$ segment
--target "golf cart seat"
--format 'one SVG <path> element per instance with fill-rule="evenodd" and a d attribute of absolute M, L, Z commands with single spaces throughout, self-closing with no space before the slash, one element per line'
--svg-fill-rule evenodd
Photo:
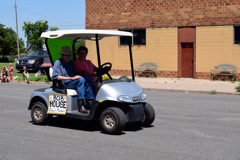
<path fill-rule="evenodd" d="M 53 86 L 52 84 L 53 91 L 57 92 L 58 93 L 66 94 L 72 96 L 77 96 L 77 94 L 76 90 L 72 89 L 67 89 L 64 84 L 61 80 L 53 80 Z M 49 77 L 52 78 L 53 68 L 51 67 L 49 67 Z M 63 86 L 65 88 L 60 88 L 59 85 Z"/>

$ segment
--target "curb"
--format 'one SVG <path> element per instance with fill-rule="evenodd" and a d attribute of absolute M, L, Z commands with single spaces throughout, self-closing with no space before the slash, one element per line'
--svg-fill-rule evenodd
<path fill-rule="evenodd" d="M 150 88 L 146 88 L 142 87 L 144 91 L 145 90 L 153 90 L 167 92 L 177 92 L 192 93 L 199 93 L 213 95 L 240 95 L 240 93 L 236 93 L 222 92 L 217 92 L 216 90 L 216 94 L 214 94 L 208 93 L 211 91 L 199 91 L 195 90 L 197 91 L 189 90 L 182 90 L 168 89 L 162 89 Z"/>
<path fill-rule="evenodd" d="M 240 92 L 233 93 L 227 92 L 219 92 L 217 90 L 215 94 L 213 93 L 211 94 L 210 92 L 212 91 L 207 91 L 191 90 L 186 90 L 188 89 L 184 90 L 170 89 L 168 89 L 154 88 L 142 87 L 143 90 L 152 90 L 164 92 L 175 92 L 190 93 L 199 93 L 212 95 L 240 95 Z M 42 82 L 30 81 L 30 84 L 39 84 L 37 83 L 43 84 L 47 84 L 51 85 L 51 82 Z M 25 83 L 26 82 L 13 80 L 8 83 L 23 84 L 27 84 Z"/>

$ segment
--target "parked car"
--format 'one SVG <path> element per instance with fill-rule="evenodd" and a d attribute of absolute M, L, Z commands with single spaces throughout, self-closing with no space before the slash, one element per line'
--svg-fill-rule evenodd
<path fill-rule="evenodd" d="M 34 51 L 29 54 L 26 56 L 19 59 L 18 60 L 16 64 L 16 69 L 20 71 L 21 73 L 23 70 L 23 66 L 26 66 L 27 71 L 37 72 L 38 71 L 40 66 L 42 65 L 45 60 L 46 62 L 46 59 L 49 59 L 49 54 L 48 56 L 47 50 L 40 50 L 38 51 Z"/>

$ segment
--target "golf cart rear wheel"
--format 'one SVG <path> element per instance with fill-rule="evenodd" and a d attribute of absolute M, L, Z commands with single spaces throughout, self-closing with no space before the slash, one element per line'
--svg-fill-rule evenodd
<path fill-rule="evenodd" d="M 37 102 L 33 104 L 31 111 L 31 117 L 34 123 L 37 124 L 45 124 L 49 117 L 50 119 L 51 115 L 50 117 L 48 116 L 46 106 L 41 102 Z"/>
<path fill-rule="evenodd" d="M 144 107 L 144 118 L 141 122 L 141 125 L 145 127 L 147 127 L 151 125 L 155 119 L 155 113 L 154 109 L 150 104 L 146 103 Z"/>
<path fill-rule="evenodd" d="M 113 134 L 117 134 L 123 131 L 126 126 L 126 116 L 122 110 L 118 108 L 112 107 L 110 107 L 103 111 L 100 118 L 100 123 L 102 128 L 105 133 Z"/>

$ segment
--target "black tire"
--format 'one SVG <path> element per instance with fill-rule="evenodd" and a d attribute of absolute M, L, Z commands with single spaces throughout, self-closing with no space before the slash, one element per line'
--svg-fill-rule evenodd
<path fill-rule="evenodd" d="M 141 125 L 145 127 L 147 127 L 151 125 L 155 119 L 155 111 L 154 109 L 150 104 L 146 103 L 144 107 L 144 118 L 142 122 L 141 120 Z"/>
<path fill-rule="evenodd" d="M 35 66 L 35 68 L 34 72 L 38 72 L 40 68 L 40 66 L 43 64 L 41 62 L 37 62 Z"/>
<path fill-rule="evenodd" d="M 112 107 L 105 109 L 102 113 L 100 119 L 100 123 L 103 130 L 103 132 L 110 134 L 118 134 L 122 132 L 126 126 L 126 122 L 127 122 L 126 116 L 122 110 L 118 108 L 114 107 Z"/>
<path fill-rule="evenodd" d="M 37 102 L 33 104 L 31 111 L 31 117 L 34 123 L 37 124 L 42 125 L 46 123 L 48 119 L 49 119 L 53 116 L 52 115 L 48 115 L 47 113 L 47 109 L 45 105 L 41 102 Z"/>

